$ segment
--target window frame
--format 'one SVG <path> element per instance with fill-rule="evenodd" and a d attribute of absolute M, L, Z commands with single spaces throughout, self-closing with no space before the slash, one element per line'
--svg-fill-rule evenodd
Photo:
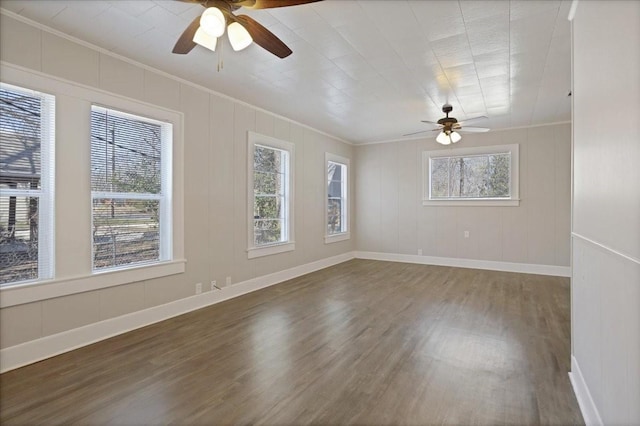
<path fill-rule="evenodd" d="M 56 96 L 40 90 L 31 89 L 2 81 L 0 85 L 3 89 L 26 95 L 40 98 L 41 102 L 40 130 L 41 134 L 40 159 L 40 189 L 1 189 L 2 196 L 15 197 L 38 197 L 38 278 L 9 282 L 0 284 L 1 288 L 8 288 L 17 285 L 27 285 L 50 280 L 54 277 L 55 271 L 55 156 L 56 134 Z"/>
<path fill-rule="evenodd" d="M 350 233 L 350 225 L 349 220 L 350 216 L 349 201 L 349 184 L 350 162 L 349 158 L 326 152 L 324 166 L 324 217 L 324 240 L 326 244 L 349 240 L 351 236 Z M 329 162 L 343 166 L 345 171 L 343 178 L 341 179 L 342 191 L 342 215 L 341 222 L 344 226 L 344 231 L 333 234 L 328 234 L 328 196 Z"/>
<path fill-rule="evenodd" d="M 93 240 L 94 233 L 92 231 L 91 249 L 91 268 L 92 274 L 98 274 L 116 271 L 122 271 L 169 262 L 173 261 L 173 185 L 173 132 L 174 124 L 167 120 L 163 120 L 125 111 L 121 109 L 97 103 L 92 103 L 90 109 L 90 115 L 96 110 L 102 112 L 108 112 L 112 115 L 122 118 L 136 120 L 158 125 L 161 127 L 161 188 L 159 194 L 128 192 L 91 191 L 90 199 L 91 223 L 92 230 L 94 226 L 94 213 L 93 204 L 95 199 L 120 199 L 155 200 L 159 201 L 159 260 L 136 262 L 124 265 L 120 265 L 96 269 L 94 256 L 95 244 Z"/>
<path fill-rule="evenodd" d="M 262 135 L 248 130 L 247 135 L 248 146 L 247 153 L 247 169 L 248 173 L 247 184 L 248 201 L 247 206 L 248 229 L 247 250 L 248 259 L 271 255 L 295 250 L 294 225 L 294 184 L 295 146 L 293 143 L 284 141 L 273 137 Z M 286 170 L 289 174 L 286 178 L 284 218 L 283 225 L 285 227 L 284 232 L 287 238 L 285 241 L 259 246 L 255 246 L 254 223 L 254 205 L 255 201 L 254 190 L 254 159 L 256 146 L 261 146 L 273 149 L 287 152 L 288 162 L 286 166 Z"/>
<path fill-rule="evenodd" d="M 519 206 L 519 144 L 510 144 L 506 145 L 500 145 L 442 149 L 422 152 L 422 183 L 423 187 L 422 196 L 422 202 L 423 206 L 491 206 L 495 207 L 499 206 L 514 207 Z M 510 153 L 510 197 L 498 198 L 431 198 L 431 163 L 432 159 L 447 157 L 474 156 L 497 154 L 503 153 Z"/>

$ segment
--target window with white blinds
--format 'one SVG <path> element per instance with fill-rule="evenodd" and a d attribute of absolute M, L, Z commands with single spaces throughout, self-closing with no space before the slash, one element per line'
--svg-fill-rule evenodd
<path fill-rule="evenodd" d="M 328 153 L 326 153 L 326 197 L 325 201 L 326 223 L 326 231 L 325 242 L 331 242 L 344 240 L 349 238 L 348 231 L 348 177 L 349 159 Z"/>
<path fill-rule="evenodd" d="M 91 172 L 92 206 L 93 270 L 98 271 L 136 266 L 170 260 L 172 255 L 171 240 L 171 166 L 172 124 L 93 105 L 91 112 Z"/>
<path fill-rule="evenodd" d="M 55 98 L 50 95 L 6 84 L 0 83 L 0 285 L 4 285 L 27 281 L 50 279 L 53 275 L 54 255 L 53 239 L 54 235 L 53 217 L 54 175 L 55 107 Z"/>
<path fill-rule="evenodd" d="M 249 258 L 286 251 L 293 250 L 292 225 L 292 184 L 293 144 L 265 136 L 249 133 L 249 140 L 249 192 L 250 196 L 249 203 L 252 208 L 252 214 L 249 227 Z"/>

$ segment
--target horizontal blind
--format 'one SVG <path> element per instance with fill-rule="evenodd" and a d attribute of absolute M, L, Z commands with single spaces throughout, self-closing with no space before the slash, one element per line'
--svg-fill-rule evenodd
<path fill-rule="evenodd" d="M 154 123 L 137 119 L 132 115 L 119 114 L 115 111 L 100 107 L 93 106 L 91 114 L 91 183 L 92 191 L 113 192 L 126 192 L 159 194 L 161 190 L 161 182 L 162 126 L 158 123 Z"/>
<path fill-rule="evenodd" d="M 164 234 L 170 234 L 170 208 L 168 171 L 164 170 L 170 163 L 166 157 L 171 128 L 170 124 L 93 105 L 91 113 L 91 172 L 93 239 L 93 266 L 95 270 L 166 260 L 170 254 L 170 239 Z"/>
<path fill-rule="evenodd" d="M 0 88 L 0 285 L 31 280 L 46 279 L 53 277 L 54 254 L 53 245 L 53 215 L 55 112 L 55 97 L 35 91 L 1 83 Z"/>

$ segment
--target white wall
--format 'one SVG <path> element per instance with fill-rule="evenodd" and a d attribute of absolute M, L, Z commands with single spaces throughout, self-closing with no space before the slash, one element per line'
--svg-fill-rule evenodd
<path fill-rule="evenodd" d="M 640 1 L 599 2 L 585 1 L 579 3 L 573 23 L 574 99 L 574 189 L 572 246 L 574 263 L 572 284 L 573 342 L 573 357 L 572 378 L 584 412 L 596 423 L 600 420 L 606 424 L 640 425 L 640 118 Z"/>
<path fill-rule="evenodd" d="M 355 247 L 354 240 L 324 244 L 324 201 L 325 151 L 354 160 L 352 146 L 298 124 L 117 58 L 91 47 L 82 45 L 2 14 L 0 22 L 0 53 L 5 69 L 16 69 L 46 80 L 49 76 L 184 113 L 184 251 L 187 262 L 185 273 L 170 276 L 15 305 L 0 310 L 0 347 L 6 348 L 115 317 L 193 296 L 196 283 L 203 283 L 203 290 L 208 290 L 211 279 L 223 285 L 228 275 L 236 283 L 352 251 Z M 88 180 L 82 178 L 89 176 L 88 145 L 88 123 L 78 119 L 90 104 L 86 99 L 51 88 L 57 96 L 57 159 L 56 216 L 59 220 L 56 250 L 56 279 L 63 281 L 90 272 L 90 209 Z M 296 251 L 248 260 L 247 255 L 247 131 L 253 131 L 294 143 L 296 155 L 295 196 Z M 46 286 L 34 290 L 42 295 Z"/>
<path fill-rule="evenodd" d="M 358 250 L 373 252 L 414 255 L 421 249 L 424 256 L 544 265 L 569 266 L 570 214 L 570 124 L 563 124 L 522 129 L 464 135 L 459 147 L 520 144 L 520 205 L 516 207 L 447 207 L 422 205 L 421 156 L 422 151 L 444 149 L 432 138 L 361 146 L 357 146 L 356 222 Z M 464 231 L 469 231 L 469 238 L 464 238 Z"/>

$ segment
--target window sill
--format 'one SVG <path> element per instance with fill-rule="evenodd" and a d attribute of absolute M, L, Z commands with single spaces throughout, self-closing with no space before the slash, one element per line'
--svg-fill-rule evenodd
<path fill-rule="evenodd" d="M 350 238 L 350 233 L 348 232 L 344 232 L 346 233 L 342 233 L 336 234 L 328 235 L 324 236 L 325 244 L 328 244 L 342 241 L 349 240 Z"/>
<path fill-rule="evenodd" d="M 124 269 L 111 270 L 75 277 L 41 281 L 34 281 L 12 285 L 7 285 L 0 289 L 0 308 L 34 302 L 83 292 L 99 290 L 110 287 L 183 273 L 185 269 L 186 259 L 150 264 Z"/>
<path fill-rule="evenodd" d="M 248 259 L 250 259 L 291 251 L 295 250 L 295 242 L 288 242 L 261 247 L 254 247 L 247 249 Z"/>
<path fill-rule="evenodd" d="M 423 199 L 422 204 L 424 206 L 464 206 L 487 207 L 518 207 L 521 199 L 466 199 L 456 200 L 452 199 L 442 200 L 433 200 Z"/>

